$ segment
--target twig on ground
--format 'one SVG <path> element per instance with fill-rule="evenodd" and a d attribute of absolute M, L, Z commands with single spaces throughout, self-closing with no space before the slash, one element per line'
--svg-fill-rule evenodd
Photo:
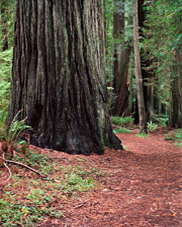
<path fill-rule="evenodd" d="M 0 157 L 0 159 L 7 163 L 8 163 L 21 166 L 30 170 L 38 175 L 39 175 L 43 178 L 45 178 L 47 177 L 43 175 L 39 172 L 31 167 L 28 166 L 22 163 L 14 161 L 4 159 Z"/>
<path fill-rule="evenodd" d="M 73 208 L 76 209 L 80 208 L 89 201 L 92 199 L 90 198 L 86 200 L 79 205 Z"/>
<path fill-rule="evenodd" d="M 1 160 L 3 160 L 3 164 L 7 169 L 9 173 L 9 175 L 8 179 L 7 179 L 4 181 L 0 183 L 1 186 L 6 184 L 10 179 L 12 176 L 11 170 L 10 169 L 6 164 L 4 160 L 5 160 L 5 156 L 4 152 L 0 155 L 2 155 L 2 158 L 0 157 Z"/>
<path fill-rule="evenodd" d="M 0 157 L 1 160 L 5 162 L 4 163 L 3 163 L 8 170 L 10 174 L 11 171 L 7 165 L 6 166 L 5 161 L 6 163 L 15 164 L 13 165 L 18 165 L 27 169 L 35 173 L 43 178 L 48 181 L 50 180 L 51 181 L 58 183 L 62 182 L 61 181 L 51 178 L 48 177 L 43 175 L 39 172 L 33 168 L 22 163 L 10 160 L 6 160 L 3 156 L 3 158 Z M 3 184 L 7 182 L 8 182 L 12 175 L 11 173 L 10 176 L 4 183 L 3 181 Z"/>
<path fill-rule="evenodd" d="M 22 158 L 26 160 L 28 159 L 23 155 L 16 151 L 15 152 L 15 157 L 17 155 Z"/>
<path fill-rule="evenodd" d="M 4 166 L 8 169 L 9 175 L 8 179 L 7 179 L 0 184 L 3 185 L 4 185 L 11 179 L 12 175 L 10 168 L 7 166 L 5 162 L 4 161 Z"/>

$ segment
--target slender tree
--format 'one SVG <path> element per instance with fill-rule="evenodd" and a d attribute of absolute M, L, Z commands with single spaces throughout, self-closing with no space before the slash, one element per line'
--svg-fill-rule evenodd
<path fill-rule="evenodd" d="M 16 8 L 16 21 L 12 78 L 12 83 L 10 104 L 7 122 L 9 125 L 17 112 L 22 109 L 21 118 L 27 116 L 27 122 L 33 129 L 31 133 L 31 142 L 37 146 L 51 148 L 70 153 L 80 153 L 88 155 L 92 152 L 99 154 L 103 154 L 105 146 L 117 149 L 121 149 L 120 141 L 114 134 L 111 125 L 106 105 L 107 99 L 103 58 L 103 28 L 102 1 L 94 0 L 42 0 L 38 1 L 24 0 L 18 0 Z"/>
<path fill-rule="evenodd" d="M 143 86 L 143 82 L 141 68 L 140 56 L 139 43 L 139 31 L 138 12 L 138 0 L 133 0 L 133 27 L 134 45 L 134 53 L 135 69 L 135 73 L 137 89 L 137 98 L 138 104 L 139 122 L 140 132 L 146 132 L 147 129 L 146 124 L 146 119 L 145 106 L 144 99 Z"/>
<path fill-rule="evenodd" d="M 147 57 L 145 57 L 143 53 L 144 51 L 143 49 L 143 51 L 141 54 L 141 66 L 143 82 L 144 82 L 143 85 L 144 99 L 145 103 L 146 117 L 148 122 L 152 121 L 152 120 L 154 113 L 154 82 L 153 84 L 154 77 L 154 73 L 151 69 L 149 70 L 153 62 L 153 60 L 152 53 L 147 52 Z M 150 39 L 151 37 L 152 29 L 146 25 L 145 21 L 146 21 L 147 12 L 144 7 L 145 0 L 138 0 L 138 7 L 139 27 L 139 36 L 143 37 L 143 39 Z M 142 29 L 146 29 L 148 30 L 148 34 L 144 34 L 142 30 Z M 151 5 L 152 1 L 148 1 L 147 4 L 147 5 Z M 146 69 L 147 67 L 147 71 Z"/>

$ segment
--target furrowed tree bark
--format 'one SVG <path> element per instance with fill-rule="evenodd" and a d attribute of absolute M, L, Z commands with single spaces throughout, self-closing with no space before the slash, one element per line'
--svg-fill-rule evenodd
<path fill-rule="evenodd" d="M 169 120 L 169 125 L 176 128 L 182 128 L 182 51 L 181 53 L 182 47 L 182 37 L 180 37 L 179 43 L 173 51 L 173 58 L 171 70 L 172 72 L 171 89 L 170 109 Z M 182 34 L 182 29 L 180 25 L 177 30 L 178 34 Z M 180 15 L 178 18 L 178 24 L 180 24 L 182 23 L 182 19 L 181 14 Z"/>
<path fill-rule="evenodd" d="M 153 120 L 154 110 L 154 85 L 153 81 L 155 76 L 153 71 L 144 69 L 149 66 L 152 65 L 153 59 L 150 57 L 146 60 L 141 54 L 141 66 L 143 82 L 143 87 L 144 97 L 146 116 L 148 122 L 149 122 Z M 146 12 L 143 5 L 144 5 L 145 0 L 138 0 L 138 10 L 139 28 L 139 36 L 141 36 L 144 38 L 151 39 L 152 30 L 150 27 L 151 33 L 151 34 L 148 35 L 148 37 L 144 37 L 144 35 L 142 32 L 142 28 L 147 28 L 147 25 L 144 23 L 146 19 Z M 147 4 L 151 4 L 151 2 L 149 0 Z M 148 56 L 152 56 L 151 55 L 149 52 L 148 55 Z"/>
<path fill-rule="evenodd" d="M 114 134 L 110 122 L 109 116 L 106 105 L 107 100 L 104 65 L 103 50 L 102 1 L 94 0 L 46 0 L 42 1 L 28 0 L 18 0 L 16 10 L 16 22 L 14 51 L 12 75 L 12 83 L 10 105 L 7 120 L 7 125 L 11 122 L 18 110 L 23 109 L 20 118 L 28 117 L 26 124 L 32 126 L 33 130 L 31 133 L 31 143 L 38 146 L 50 148 L 71 153 L 83 154 L 88 155 L 94 152 L 98 154 L 103 154 L 105 146 L 116 149 L 122 149 L 120 141 Z"/>
<path fill-rule="evenodd" d="M 138 12 L 138 0 L 133 0 L 133 27 L 134 45 L 134 54 L 135 68 L 135 72 L 137 91 L 138 110 L 139 116 L 139 122 L 140 132 L 146 132 L 147 130 L 146 116 L 144 99 L 143 84 L 142 74 L 141 69 L 140 55 L 139 44 L 139 31 Z"/>
<path fill-rule="evenodd" d="M 126 108 L 128 100 L 129 93 L 128 88 L 128 75 L 130 56 L 131 49 L 129 45 L 129 44 L 124 41 L 125 16 L 125 0 L 121 2 L 120 0 L 116 0 L 114 1 L 115 9 L 113 16 L 113 34 L 115 42 L 114 47 L 114 51 L 113 58 L 114 56 L 113 69 L 113 76 L 114 74 L 113 84 L 114 92 L 116 96 L 116 100 L 113 105 L 113 112 L 112 110 L 113 115 L 117 115 L 121 116 Z"/>
<path fill-rule="evenodd" d="M 178 50 L 174 57 L 174 61 L 172 69 L 172 71 L 174 75 L 171 82 L 171 91 L 170 108 L 169 121 L 169 125 L 176 128 L 182 128 L 182 55 Z"/>
<path fill-rule="evenodd" d="M 3 35 L 2 50 L 3 51 L 7 50 L 8 48 L 8 35 L 7 37 L 8 33 L 7 35 L 8 32 L 6 27 L 7 25 L 7 23 L 5 15 L 6 9 L 8 6 L 7 1 L 2 0 L 4 1 L 1 2 L 1 10 L 0 8 L 1 14 L 1 21 L 2 31 L 1 31 Z"/>

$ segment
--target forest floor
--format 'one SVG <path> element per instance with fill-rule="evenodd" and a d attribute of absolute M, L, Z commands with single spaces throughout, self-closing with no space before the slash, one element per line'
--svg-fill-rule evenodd
<path fill-rule="evenodd" d="M 52 163 L 65 168 L 69 166 L 81 169 L 83 174 L 88 172 L 90 178 L 97 179 L 97 187 L 90 188 L 89 191 L 79 191 L 74 196 L 71 191 L 66 194 L 56 191 L 57 195 L 48 205 L 57 209 L 61 209 L 63 215 L 58 218 L 44 215 L 43 219 L 34 225 L 38 227 L 48 226 L 73 227 L 71 226 L 86 227 L 131 227 L 177 227 L 182 226 L 182 150 L 177 147 L 170 141 L 164 140 L 165 129 L 159 129 L 152 133 L 146 138 L 141 138 L 136 136 L 137 132 L 135 129 L 130 133 L 120 133 L 116 135 L 122 140 L 124 150 L 118 151 L 107 149 L 104 155 L 98 156 L 94 154 L 90 156 L 76 155 L 70 155 L 65 153 L 45 150 L 44 152 L 48 156 Z M 27 185 L 30 185 L 30 180 L 32 177 L 38 180 L 37 176 L 31 173 L 27 173 L 26 178 L 24 177 L 20 184 L 15 184 L 14 178 L 9 187 L 15 194 L 19 191 L 26 191 Z M 55 178 L 62 173 L 57 171 L 50 176 Z M 49 194 L 53 193 L 50 185 Z M 45 183 L 41 180 L 43 189 Z M 19 172 L 19 176 L 24 174 Z M 23 226 L 29 226 L 24 224 Z"/>

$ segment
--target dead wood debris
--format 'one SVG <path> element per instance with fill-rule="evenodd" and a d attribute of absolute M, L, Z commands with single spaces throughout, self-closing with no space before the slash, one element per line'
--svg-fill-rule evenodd
<path fill-rule="evenodd" d="M 0 181 L 0 186 L 4 186 L 8 183 L 12 176 L 12 174 L 11 170 L 8 166 L 7 164 L 17 165 L 27 169 L 35 173 L 41 177 L 42 178 L 48 181 L 52 181 L 58 183 L 60 183 L 61 182 L 55 179 L 51 178 L 50 178 L 47 176 L 45 176 L 35 169 L 27 165 L 20 162 L 15 161 L 7 159 L 6 158 L 6 154 L 14 158 L 16 158 L 16 156 L 18 156 L 26 160 L 26 157 L 22 154 L 18 153 L 20 152 L 15 151 L 12 144 L 10 146 L 7 141 L 4 141 L 0 143 L 0 167 L 4 166 L 8 171 L 9 175 L 7 179 L 1 182 Z M 42 150 L 39 148 L 32 145 L 28 144 L 28 148 L 31 149 L 38 151 L 38 153 L 42 153 Z M 28 142 L 29 144 L 29 141 Z"/>
<path fill-rule="evenodd" d="M 9 182 L 10 178 L 11 180 L 12 174 L 10 168 L 8 167 L 6 163 L 15 164 L 13 165 L 18 165 L 25 168 L 30 170 L 31 171 L 35 173 L 43 178 L 45 178 L 47 177 L 43 175 L 39 172 L 33 168 L 29 166 L 22 163 L 10 160 L 5 159 L 5 156 L 3 152 L 2 157 L 0 157 L 0 159 L 3 161 L 3 165 L 7 168 L 9 173 L 9 177 L 4 181 L 0 183 L 0 185 L 4 185 Z"/>
<path fill-rule="evenodd" d="M 86 200 L 77 206 L 73 208 L 76 209 L 80 208 L 84 205 L 89 201 L 92 199 L 90 198 Z"/>

